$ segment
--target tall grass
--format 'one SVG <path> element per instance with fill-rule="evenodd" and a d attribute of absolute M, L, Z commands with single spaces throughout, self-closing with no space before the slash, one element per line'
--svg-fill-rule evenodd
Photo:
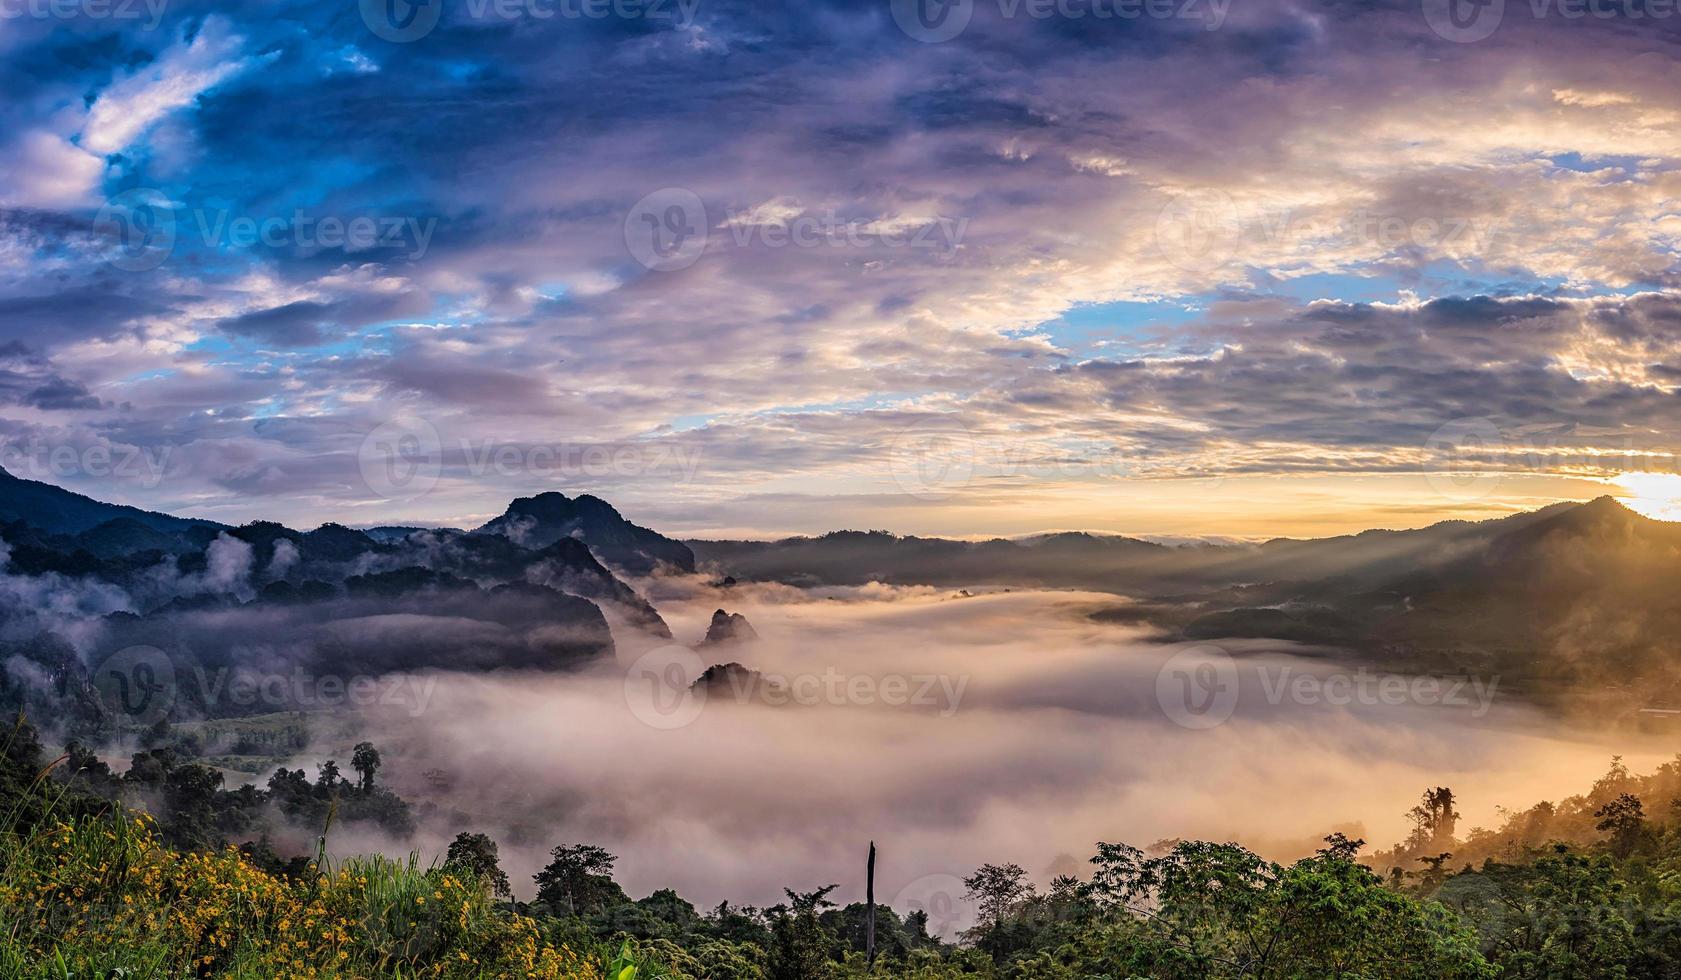
<path fill-rule="evenodd" d="M 117 808 L 69 820 L 58 815 L 58 799 L 44 799 L 42 818 L 21 821 L 26 801 L 14 801 L 0 829 L 0 977 L 17 980 L 235 978 L 311 977 L 328 979 L 437 977 L 464 980 L 517 977 L 539 980 L 597 980 L 603 976 L 602 956 L 541 943 L 536 922 L 498 908 L 479 882 L 464 880 L 448 869 L 422 866 L 417 855 L 401 862 L 378 856 L 356 858 L 333 867 L 321 859 L 298 880 L 267 874 L 234 849 L 211 853 L 183 853 L 163 846 L 149 817 Z M 44 773 L 30 792 L 50 798 Z"/>

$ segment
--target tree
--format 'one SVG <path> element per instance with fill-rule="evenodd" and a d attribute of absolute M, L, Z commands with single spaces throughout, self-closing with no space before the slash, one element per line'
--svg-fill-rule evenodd
<path fill-rule="evenodd" d="M 1024 899 L 1033 894 L 1032 885 L 1026 881 L 1026 872 L 1019 866 L 1012 863 L 1001 865 L 985 864 L 963 882 L 967 890 L 965 898 L 976 902 L 978 915 L 983 921 L 968 932 L 975 945 L 993 955 L 995 960 L 1002 959 L 1005 952 L 1002 941 L 1005 918 Z"/>
<path fill-rule="evenodd" d="M 1460 816 L 1454 809 L 1454 795 L 1452 789 L 1445 787 L 1437 787 L 1425 791 L 1419 804 L 1412 808 L 1407 815 L 1415 825 L 1404 847 L 1415 852 L 1431 849 L 1439 851 L 1451 847 L 1455 842 L 1456 823 Z"/>
<path fill-rule="evenodd" d="M 335 760 L 330 760 L 318 766 L 318 777 L 315 785 L 322 793 L 331 795 L 342 782 L 341 772 Z"/>
<path fill-rule="evenodd" d="M 1594 812 L 1594 816 L 1601 819 L 1595 826 L 1598 831 L 1610 833 L 1607 844 L 1615 856 L 1625 858 L 1635 851 L 1645 835 L 1645 826 L 1642 801 L 1630 793 L 1622 793 Z"/>
<path fill-rule="evenodd" d="M 445 866 L 470 877 L 489 889 L 494 896 L 511 899 L 511 887 L 507 874 L 500 869 L 497 844 L 484 833 L 463 833 L 457 835 L 446 852 Z"/>
<path fill-rule="evenodd" d="M 1445 866 L 1447 861 L 1453 857 L 1452 852 L 1442 852 L 1437 854 L 1420 856 L 1417 860 L 1425 866 L 1424 870 L 1414 873 L 1419 880 L 1421 889 L 1427 894 L 1435 891 L 1443 884 L 1449 873 Z"/>
<path fill-rule="evenodd" d="M 382 763 L 380 753 L 370 742 L 362 741 L 353 748 L 352 767 L 360 775 L 360 788 L 365 794 L 373 789 L 375 775 Z"/>
<path fill-rule="evenodd" d="M 585 844 L 558 846 L 551 851 L 552 862 L 532 878 L 538 887 L 537 901 L 565 914 L 582 915 L 601 910 L 622 893 L 610 875 L 618 858 L 601 847 Z"/>
<path fill-rule="evenodd" d="M 765 910 L 772 920 L 772 943 L 768 973 L 771 980 L 821 980 L 831 974 L 830 954 L 836 943 L 836 936 L 821 923 L 820 912 L 835 905 L 825 897 L 839 885 L 829 884 L 807 894 L 784 889 L 790 903 Z"/>

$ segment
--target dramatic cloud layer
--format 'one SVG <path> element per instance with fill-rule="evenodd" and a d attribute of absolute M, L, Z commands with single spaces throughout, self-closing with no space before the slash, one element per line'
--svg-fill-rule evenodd
<path fill-rule="evenodd" d="M 1677 119 L 1672 47 L 1681 19 L 1622 5 L 1585 14 L 1515 3 L 1486 35 L 1441 23 L 1437 4 L 1183 3 L 1164 16 L 1115 14 L 1127 4 L 974 2 L 960 35 L 937 43 L 888 0 L 835 0 L 780 9 L 718 0 L 614 7 L 600 18 L 574 4 L 441 2 L 407 27 L 386 19 L 400 5 L 281 2 L 249 14 L 178 0 L 68 18 L 62 5 L 21 5 L 0 32 L 0 168 L 0 432 L 8 469 L 130 502 L 224 519 L 471 522 L 516 493 L 557 486 L 612 495 L 645 522 L 693 532 L 807 530 L 846 521 L 952 533 L 1072 526 L 1249 532 L 1208 518 L 1219 480 L 1284 524 L 1333 493 L 1353 502 L 1332 524 L 1372 523 L 1437 488 L 1420 474 L 1470 464 L 1512 476 L 1485 493 L 1432 493 L 1423 512 L 1494 510 L 1591 491 L 1583 481 L 1675 465 Z M 109 452 L 135 466 L 90 465 Z"/>

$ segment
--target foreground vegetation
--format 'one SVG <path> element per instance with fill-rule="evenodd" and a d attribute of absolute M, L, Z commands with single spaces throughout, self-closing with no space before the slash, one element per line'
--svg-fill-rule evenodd
<path fill-rule="evenodd" d="M 0 753 L 0 976 L 25 980 L 85 978 L 525 978 L 563 980 L 833 980 L 869 976 L 1043 980 L 1146 977 L 1587 978 L 1681 976 L 1681 762 L 1641 778 L 1617 765 L 1586 795 L 1512 814 L 1503 827 L 1458 838 L 1452 791 L 1432 788 L 1412 813 L 1416 831 L 1396 849 L 1362 860 L 1362 842 L 1333 833 L 1316 854 L 1288 865 L 1269 862 L 1237 845 L 1171 841 L 1146 849 L 1099 843 L 1088 875 L 1057 877 L 1041 892 L 1015 864 L 986 865 L 965 880 L 977 923 L 954 945 L 929 935 L 928 915 L 877 906 L 875 967 L 865 955 L 867 907 L 831 903 L 832 885 L 797 891 L 769 909 L 722 905 L 703 913 L 667 889 L 633 901 L 613 880 L 614 855 L 585 843 L 556 847 L 530 902 L 515 902 L 489 837 L 463 833 L 438 865 L 371 857 L 334 865 L 322 856 L 284 857 L 262 840 L 235 847 L 205 843 L 206 829 L 227 825 L 214 808 L 250 802 L 187 766 L 140 773 L 138 786 L 210 786 L 200 792 L 147 794 L 156 817 L 112 798 L 122 784 L 80 752 L 46 760 L 31 728 L 19 721 Z M 323 790 L 329 828 L 338 806 L 390 805 L 374 784 L 378 753 L 358 746 L 358 781 L 286 773 L 268 802 L 296 807 Z"/>

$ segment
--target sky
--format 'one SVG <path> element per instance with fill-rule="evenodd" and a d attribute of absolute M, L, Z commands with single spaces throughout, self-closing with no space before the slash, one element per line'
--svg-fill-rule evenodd
<path fill-rule="evenodd" d="M 694 0 L 261 0 L 235 5 L 172 0 L 2 0 L 0 21 L 0 466 L 108 500 L 229 522 L 476 525 L 537 490 L 597 493 L 640 523 L 685 536 L 765 536 L 854 526 L 964 536 L 1079 528 L 1143 534 L 1306 535 L 1493 515 L 1602 494 L 1672 499 L 1681 413 L 1676 241 L 1681 234 L 1681 92 L 1673 83 L 1681 9 L 1627 0 L 1348 3 L 1253 0 L 833 0 L 781 4 Z"/>

